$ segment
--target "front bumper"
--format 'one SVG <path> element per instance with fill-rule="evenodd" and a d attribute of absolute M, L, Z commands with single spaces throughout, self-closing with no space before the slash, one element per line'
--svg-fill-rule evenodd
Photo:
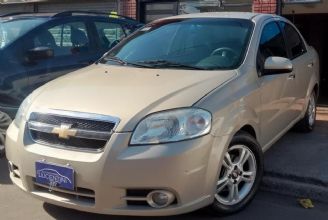
<path fill-rule="evenodd" d="M 117 215 L 151 216 L 174 215 L 185 213 L 204 207 L 213 202 L 216 181 L 221 161 L 229 140 L 228 136 L 217 138 L 209 135 L 196 139 L 175 143 L 152 146 L 127 147 L 132 133 L 114 133 L 101 153 L 80 152 L 56 148 L 38 144 L 31 141 L 29 136 L 20 131 L 13 123 L 7 131 L 6 148 L 6 155 L 11 164 L 10 175 L 13 182 L 24 191 L 48 203 L 88 212 Z M 60 165 L 71 165 L 75 171 L 75 179 L 76 191 L 56 190 L 50 192 L 46 187 L 40 186 L 35 183 L 35 162 L 41 160 Z M 126 199 L 128 190 L 159 190 L 171 191 L 176 197 L 175 203 L 165 208 L 156 209 L 147 205 L 129 204 Z"/>

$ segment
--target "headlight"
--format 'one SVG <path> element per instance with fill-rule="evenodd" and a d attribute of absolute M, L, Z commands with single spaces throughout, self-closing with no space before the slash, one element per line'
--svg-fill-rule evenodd
<path fill-rule="evenodd" d="M 17 127 L 20 127 L 21 122 L 22 124 L 23 119 L 25 119 L 27 112 L 28 108 L 30 107 L 31 101 L 31 96 L 28 96 L 22 103 L 19 108 L 17 112 L 15 117 L 14 122 Z"/>
<path fill-rule="evenodd" d="M 186 108 L 184 109 L 171 110 L 152 114 L 143 119 L 137 126 L 131 138 L 130 145 L 153 144 L 165 143 L 169 142 L 173 142 L 195 138 L 209 133 L 211 128 L 211 113 L 205 110 L 196 108 Z"/>

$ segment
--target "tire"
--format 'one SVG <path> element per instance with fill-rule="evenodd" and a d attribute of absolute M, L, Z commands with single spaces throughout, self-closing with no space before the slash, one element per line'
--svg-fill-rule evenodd
<path fill-rule="evenodd" d="M 3 112 L 0 112 L 0 158 L 4 157 L 5 155 L 5 146 L 4 148 L 5 143 L 6 131 L 11 123 L 12 121 L 9 115 Z"/>
<path fill-rule="evenodd" d="M 309 133 L 310 132 L 314 129 L 316 121 L 316 112 L 317 104 L 316 93 L 313 91 L 310 97 L 306 112 L 304 117 L 295 125 L 295 129 L 296 131 Z"/>
<path fill-rule="evenodd" d="M 240 211 L 246 207 L 253 199 L 260 185 L 263 174 L 263 153 L 261 148 L 257 141 L 249 134 L 245 132 L 238 132 L 233 138 L 225 155 L 220 172 L 216 188 L 216 192 L 214 202 L 207 208 L 210 212 L 212 214 L 219 216 L 232 214 Z M 241 160 L 242 155 L 248 155 L 248 157 Z M 238 192 L 238 197 L 233 193 L 231 191 Z M 230 163 L 227 157 L 227 153 L 230 157 Z M 238 161 L 240 166 L 236 168 L 237 163 Z M 239 191 L 230 190 L 237 188 Z M 232 194 L 234 199 L 230 200 Z M 229 165 L 229 163 L 233 165 L 234 166 Z M 231 167 L 234 167 L 232 170 Z M 223 182 L 227 182 L 227 184 Z"/>
<path fill-rule="evenodd" d="M 0 145 L 0 159 L 5 157 L 5 147 L 2 145 Z"/>

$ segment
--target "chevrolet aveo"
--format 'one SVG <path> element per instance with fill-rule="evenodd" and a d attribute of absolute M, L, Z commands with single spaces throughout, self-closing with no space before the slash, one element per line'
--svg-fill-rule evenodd
<path fill-rule="evenodd" d="M 166 18 L 150 23 L 112 49 L 96 64 L 57 79 L 36 90 L 24 101 L 7 133 L 6 148 L 11 180 L 24 191 L 48 203 L 84 211 L 107 214 L 151 216 L 172 215 L 188 212 L 205 207 L 216 214 L 229 214 L 239 211 L 251 201 L 259 187 L 263 171 L 263 153 L 292 127 L 309 132 L 314 128 L 316 113 L 316 100 L 319 88 L 319 63 L 316 51 L 305 42 L 298 30 L 287 20 L 279 16 L 247 13 L 203 13 Z"/>

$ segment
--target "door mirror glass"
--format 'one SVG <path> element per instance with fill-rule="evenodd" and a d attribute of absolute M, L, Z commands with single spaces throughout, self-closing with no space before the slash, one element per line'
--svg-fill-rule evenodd
<path fill-rule="evenodd" d="M 48 47 L 37 47 L 32 49 L 31 49 L 27 51 L 27 58 L 29 62 L 32 62 L 40 60 L 48 59 L 54 57 L 54 50 Z"/>
<path fill-rule="evenodd" d="M 278 57 L 270 56 L 272 57 L 268 57 L 265 61 L 264 68 L 264 75 L 269 75 L 285 73 L 289 73 L 293 71 L 293 66 L 291 60 L 282 57 Z"/>

